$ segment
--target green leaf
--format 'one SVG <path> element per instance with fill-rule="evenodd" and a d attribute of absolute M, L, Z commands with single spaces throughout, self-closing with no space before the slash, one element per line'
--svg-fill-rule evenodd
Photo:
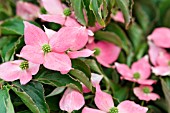
<path fill-rule="evenodd" d="M 91 77 L 91 72 L 89 66 L 83 61 L 79 59 L 73 59 L 72 62 L 72 67 L 76 69 L 80 70 L 84 73 L 85 73 L 90 80 Z"/>
<path fill-rule="evenodd" d="M 65 88 L 66 87 L 58 87 L 54 89 L 51 93 L 46 96 L 47 97 L 49 97 L 57 95 L 63 92 Z"/>
<path fill-rule="evenodd" d="M 119 36 L 113 32 L 105 31 L 99 31 L 95 32 L 95 39 L 100 40 L 106 41 L 114 44 L 122 48 L 123 45 L 121 40 Z"/>
<path fill-rule="evenodd" d="M 30 82 L 27 84 L 23 86 L 18 83 L 20 82 L 15 82 L 14 82 L 12 87 L 11 85 L 11 88 L 21 99 L 26 106 L 34 113 L 49 113 L 49 109 L 47 104 L 45 100 L 44 94 L 44 90 L 42 84 L 41 84 L 37 82 Z"/>
<path fill-rule="evenodd" d="M 23 20 L 20 19 L 16 17 L 15 18 L 11 18 L 7 20 L 6 20 L 1 24 L 0 29 L 2 34 L 5 35 L 10 35 L 8 34 L 13 35 L 23 35 L 24 31 L 24 27 Z"/>
<path fill-rule="evenodd" d="M 126 25 L 126 29 L 128 29 L 129 25 L 133 22 L 132 13 L 133 4 L 134 4 L 133 0 L 116 0 L 116 2 L 121 10 L 124 16 L 125 21 Z"/>
<path fill-rule="evenodd" d="M 0 106 L 0 113 L 15 113 L 14 110 L 10 97 L 9 93 L 9 89 L 7 89 L 6 87 L 0 90 L 0 99 L 1 97 Z"/>
<path fill-rule="evenodd" d="M 161 78 L 161 81 L 162 87 L 165 97 L 167 104 L 168 113 L 170 113 L 170 106 L 169 108 L 170 104 L 170 77 L 164 77 L 166 78 Z"/>
<path fill-rule="evenodd" d="M 86 21 L 85 21 L 83 9 L 84 9 L 83 6 L 83 0 L 71 0 L 72 6 L 74 10 L 76 17 L 78 21 L 79 22 L 83 25 L 86 25 Z"/>
<path fill-rule="evenodd" d="M 91 70 L 100 74 L 103 74 L 101 68 L 102 67 L 99 67 L 96 61 L 92 59 L 86 59 L 83 61 L 87 63 L 85 64 L 88 64 Z"/>
<path fill-rule="evenodd" d="M 21 48 L 24 44 L 24 39 L 22 35 L 21 38 L 20 36 L 17 40 L 17 38 L 12 38 L 8 40 L 11 40 L 9 44 L 8 45 L 4 45 L 4 47 L 2 49 L 1 54 L 3 62 L 14 60 L 14 56 L 17 51 L 21 49 Z"/>
<path fill-rule="evenodd" d="M 80 83 L 76 80 L 69 76 L 71 75 L 67 74 L 63 75 L 58 72 L 45 69 L 41 69 L 37 75 L 36 74 L 36 79 L 34 80 L 36 80 L 45 84 L 46 84 L 58 87 L 67 86 L 74 88 L 80 91 L 82 91 L 82 87 Z"/>
<path fill-rule="evenodd" d="M 102 18 L 101 10 L 100 5 L 102 5 L 102 3 L 97 0 L 91 0 L 90 3 L 90 7 L 89 5 L 90 9 L 91 10 L 92 10 L 95 16 L 97 21 L 101 26 L 105 26 L 105 22 L 104 21 Z"/>
<path fill-rule="evenodd" d="M 129 53 L 129 50 L 131 47 L 132 46 L 131 43 L 127 37 L 126 34 L 121 27 L 120 27 L 116 24 L 112 22 L 109 24 L 108 25 L 106 28 L 106 31 L 114 32 L 117 36 L 118 35 L 122 42 L 122 46 L 127 54 Z"/>
<path fill-rule="evenodd" d="M 95 14 L 94 16 L 92 9 L 91 11 L 89 7 L 90 3 L 90 0 L 83 0 L 84 7 L 85 7 L 88 20 L 88 25 L 90 26 L 94 26 L 95 24 Z"/>
<path fill-rule="evenodd" d="M 157 7 L 153 2 L 144 0 L 139 0 L 135 2 L 134 9 L 135 9 L 134 11 L 136 18 L 144 32 L 146 34 L 150 33 L 150 29 L 151 31 L 153 27 L 158 18 L 158 12 Z"/>
<path fill-rule="evenodd" d="M 87 88 L 93 92 L 94 92 L 94 90 L 92 86 L 92 84 L 90 80 L 85 73 L 77 69 L 73 69 L 75 70 L 72 70 L 68 73 L 77 79 L 84 84 Z"/>

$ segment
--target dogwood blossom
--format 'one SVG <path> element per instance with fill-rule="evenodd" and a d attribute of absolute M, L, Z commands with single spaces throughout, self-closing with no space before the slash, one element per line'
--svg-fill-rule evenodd
<path fill-rule="evenodd" d="M 41 65 L 33 63 L 28 61 L 22 60 L 14 60 L 16 61 L 12 61 L 6 62 L 0 65 L 0 78 L 6 81 L 16 81 L 14 80 L 20 79 L 20 83 L 23 85 L 24 85 L 29 82 L 32 78 L 32 75 L 38 74 L 37 73 L 39 70 L 39 66 Z"/>
<path fill-rule="evenodd" d="M 116 107 L 114 105 L 113 100 L 111 95 L 106 93 L 101 90 L 99 84 L 96 88 L 96 91 L 94 100 L 96 105 L 100 110 L 98 110 L 86 107 L 82 110 L 82 113 L 146 113 L 148 109 L 147 107 L 143 107 L 139 105 L 132 101 L 126 100 L 122 102 Z"/>
<path fill-rule="evenodd" d="M 87 45 L 87 49 L 88 48 L 92 50 L 96 50 L 95 51 L 94 55 L 99 63 L 106 67 L 111 67 L 110 64 L 111 64 L 115 61 L 116 61 L 119 55 L 121 49 L 115 45 L 111 43 L 103 41 L 100 41 L 96 43 L 94 42 Z"/>
<path fill-rule="evenodd" d="M 43 64 L 44 66 L 45 67 L 52 70 L 55 70 L 66 73 L 71 69 L 71 61 L 69 57 L 65 52 L 69 47 L 67 47 L 71 45 L 66 45 L 63 43 L 59 42 L 59 44 L 57 43 L 60 38 L 62 38 L 58 32 L 53 35 L 49 39 L 49 36 L 48 38 L 44 31 L 37 27 L 27 22 L 24 22 L 25 27 L 24 30 L 24 38 L 26 46 L 23 47 L 21 51 L 19 56 L 24 58 L 32 62 L 39 64 Z M 67 40 L 62 39 L 65 41 Z"/>
<path fill-rule="evenodd" d="M 140 84 L 147 85 L 151 85 L 157 81 L 149 79 L 148 79 L 151 73 L 151 67 L 148 61 L 148 56 L 144 56 L 144 57 L 137 61 L 132 64 L 131 69 L 126 65 L 125 64 L 115 63 L 116 68 L 119 73 L 121 74 L 123 79 L 128 80 L 134 82 L 136 82 Z"/>
<path fill-rule="evenodd" d="M 142 85 L 138 87 L 135 87 L 133 90 L 133 91 L 135 95 L 140 99 L 138 100 L 146 100 L 144 101 L 156 100 L 160 98 L 160 96 L 158 94 L 154 93 L 152 93 L 153 89 L 153 87 L 151 86 L 146 86 Z"/>

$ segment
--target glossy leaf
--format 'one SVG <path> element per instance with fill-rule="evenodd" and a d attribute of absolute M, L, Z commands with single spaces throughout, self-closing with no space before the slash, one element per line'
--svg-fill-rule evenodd
<path fill-rule="evenodd" d="M 44 93 L 44 89 L 42 85 L 43 84 L 41 84 L 37 82 L 30 82 L 26 85 L 23 86 L 18 83 L 20 82 L 14 82 L 12 87 L 11 85 L 11 88 L 21 99 L 26 106 L 34 113 L 49 113 L 49 109 L 47 104 L 45 100 Z"/>
<path fill-rule="evenodd" d="M 0 101 L 1 99 L 0 104 L 0 113 L 15 113 L 12 102 L 11 101 L 9 93 L 9 88 L 8 90 L 5 86 L 4 88 L 0 90 L 0 99 L 1 97 Z"/>

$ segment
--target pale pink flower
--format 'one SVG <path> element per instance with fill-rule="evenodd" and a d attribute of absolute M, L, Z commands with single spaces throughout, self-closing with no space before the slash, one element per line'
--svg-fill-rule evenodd
<path fill-rule="evenodd" d="M 134 82 L 136 82 L 140 84 L 147 85 L 151 85 L 157 81 L 149 79 L 147 78 L 149 78 L 151 73 L 151 69 L 150 65 L 148 61 L 148 56 L 146 56 L 137 61 L 132 64 L 131 69 L 126 65 L 124 64 L 115 63 L 116 68 L 119 73 L 121 74 L 123 79 L 128 80 Z"/>
<path fill-rule="evenodd" d="M 139 100 L 143 100 L 148 101 L 153 100 L 154 101 L 160 98 L 161 97 L 157 94 L 155 93 L 152 93 L 153 89 L 153 87 L 151 86 L 144 86 L 140 85 L 142 86 L 136 87 L 133 89 L 134 94 L 138 97 Z"/>
<path fill-rule="evenodd" d="M 20 83 L 23 85 L 24 85 L 29 82 L 32 78 L 32 74 L 33 75 L 37 74 L 40 65 L 39 64 L 35 64 L 31 62 L 23 60 L 14 60 L 16 61 L 12 61 L 6 62 L 0 65 L 0 78 L 6 81 L 14 81 L 18 79 L 20 79 Z"/>
<path fill-rule="evenodd" d="M 85 102 L 84 98 L 82 94 L 76 90 L 69 88 L 67 88 L 65 92 L 64 93 L 64 94 L 59 103 L 60 109 L 68 112 L 69 113 L 70 113 L 74 110 L 78 110 L 82 107 L 84 107 L 82 106 L 86 103 Z"/>
<path fill-rule="evenodd" d="M 165 27 L 162 27 L 154 29 L 154 32 L 153 30 L 152 35 L 151 33 L 148 37 L 148 39 L 153 41 L 156 46 L 166 48 L 170 48 L 170 29 Z"/>
<path fill-rule="evenodd" d="M 16 14 L 21 17 L 25 20 L 33 20 L 38 17 L 38 15 L 40 12 L 40 8 L 37 6 L 31 3 L 26 2 L 18 1 L 16 7 Z"/>
<path fill-rule="evenodd" d="M 102 80 L 103 76 L 95 73 L 91 73 L 91 80 L 93 87 L 96 87 L 97 84 L 98 86 L 101 80 Z M 91 91 L 83 84 L 82 83 L 83 93 L 89 93 Z"/>
<path fill-rule="evenodd" d="M 116 15 L 113 15 L 111 16 L 115 21 L 123 23 L 125 22 L 123 15 L 121 11 L 117 11 Z"/>
<path fill-rule="evenodd" d="M 141 106 L 132 101 L 126 100 L 122 102 L 116 107 L 114 105 L 113 100 L 111 95 L 106 93 L 102 91 L 101 90 L 99 84 L 96 88 L 95 98 L 94 100 L 96 105 L 100 110 L 90 108 L 86 107 L 82 110 L 82 113 L 146 113 L 148 109 L 149 108 L 143 107 Z"/>
<path fill-rule="evenodd" d="M 117 46 L 111 43 L 103 41 L 100 41 L 96 43 L 94 42 L 87 45 L 87 49 L 88 48 L 92 50 L 95 50 L 95 53 L 94 54 L 96 58 L 99 63 L 106 67 L 111 67 L 110 64 L 111 64 L 115 61 L 116 61 L 119 55 L 121 49 Z"/>
<path fill-rule="evenodd" d="M 71 67 L 71 61 L 69 57 L 65 52 L 69 47 L 70 49 L 70 45 L 67 44 L 69 43 L 63 43 L 67 41 L 67 38 L 65 37 L 63 38 L 62 36 L 63 32 L 57 32 L 50 37 L 47 37 L 47 36 L 44 31 L 37 27 L 32 24 L 28 23 L 29 22 L 24 22 L 25 27 L 24 30 L 24 37 L 26 46 L 23 47 L 19 56 L 24 58 L 32 62 L 39 64 L 43 64 L 44 66 L 45 67 L 52 70 L 56 70 L 61 72 L 62 73 L 66 73 L 70 71 Z"/>
<path fill-rule="evenodd" d="M 157 75 L 159 75 L 163 76 L 170 75 L 170 55 L 166 50 L 159 47 L 158 47 L 151 42 L 149 42 L 149 53 L 150 59 L 152 63 L 154 66 L 155 67 L 152 67 L 153 74 L 154 73 Z"/>

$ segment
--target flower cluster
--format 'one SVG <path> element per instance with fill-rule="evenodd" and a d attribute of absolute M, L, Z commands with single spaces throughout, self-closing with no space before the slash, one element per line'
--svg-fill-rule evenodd
<path fill-rule="evenodd" d="M 103 30 L 104 27 L 97 22 L 96 21 L 95 26 L 91 27 L 81 25 L 78 21 L 73 10 L 65 5 L 59 0 L 41 0 L 41 4 L 47 12 L 47 14 L 41 14 L 40 7 L 34 5 L 30 3 L 24 2 L 17 2 L 16 14 L 24 19 L 23 23 L 24 25 L 24 40 L 25 44 L 22 48 L 19 54 L 16 54 L 18 60 L 10 61 L 0 64 L 0 78 L 6 81 L 12 82 L 19 79 L 21 85 L 25 85 L 33 79 L 32 75 L 36 75 L 39 71 L 41 66 L 45 67 L 48 70 L 52 70 L 58 72 L 62 74 L 67 74 L 75 68 L 72 65 L 72 59 L 76 59 L 80 58 L 85 59 L 85 57 L 91 57 L 94 59 L 106 69 L 111 69 L 117 72 L 120 76 L 120 80 L 128 81 L 133 84 L 132 91 L 136 98 L 144 102 L 155 101 L 161 97 L 156 93 L 154 93 L 153 85 L 158 81 L 151 78 L 151 74 L 153 73 L 157 76 L 165 76 L 170 75 L 170 54 L 167 50 L 170 46 L 170 29 L 164 27 L 156 28 L 148 37 L 148 44 L 149 48 L 148 53 L 141 58 L 132 63 L 132 65 L 128 65 L 124 63 L 117 61 L 122 51 L 123 51 L 121 47 L 108 41 L 104 40 L 100 40 L 96 41 L 95 38 L 94 33 L 100 30 Z M 146 113 L 148 110 L 148 108 L 141 105 L 134 100 L 136 99 L 130 99 L 124 100 L 115 105 L 115 103 L 112 96 L 109 91 L 102 90 L 104 87 L 101 85 L 103 81 L 109 79 L 101 72 L 100 74 L 96 72 L 96 73 L 91 72 L 91 79 L 90 81 L 95 91 L 93 92 L 86 86 L 82 83 L 82 93 L 75 88 L 66 86 L 67 88 L 64 93 L 59 103 L 60 109 L 69 113 L 73 112 L 75 110 L 82 110 L 82 113 Z M 48 26 L 44 26 L 41 28 L 28 21 L 33 20 L 38 17 L 42 22 L 51 22 L 62 25 L 60 29 L 56 31 L 46 28 Z M 122 24 L 126 22 L 121 11 L 117 11 L 117 15 L 111 15 L 111 19 Z M 87 106 L 84 96 L 89 93 L 93 95 L 94 101 L 92 106 Z M 84 14 L 86 22 L 87 20 L 86 14 Z M 110 80 L 109 82 L 114 82 Z"/>

